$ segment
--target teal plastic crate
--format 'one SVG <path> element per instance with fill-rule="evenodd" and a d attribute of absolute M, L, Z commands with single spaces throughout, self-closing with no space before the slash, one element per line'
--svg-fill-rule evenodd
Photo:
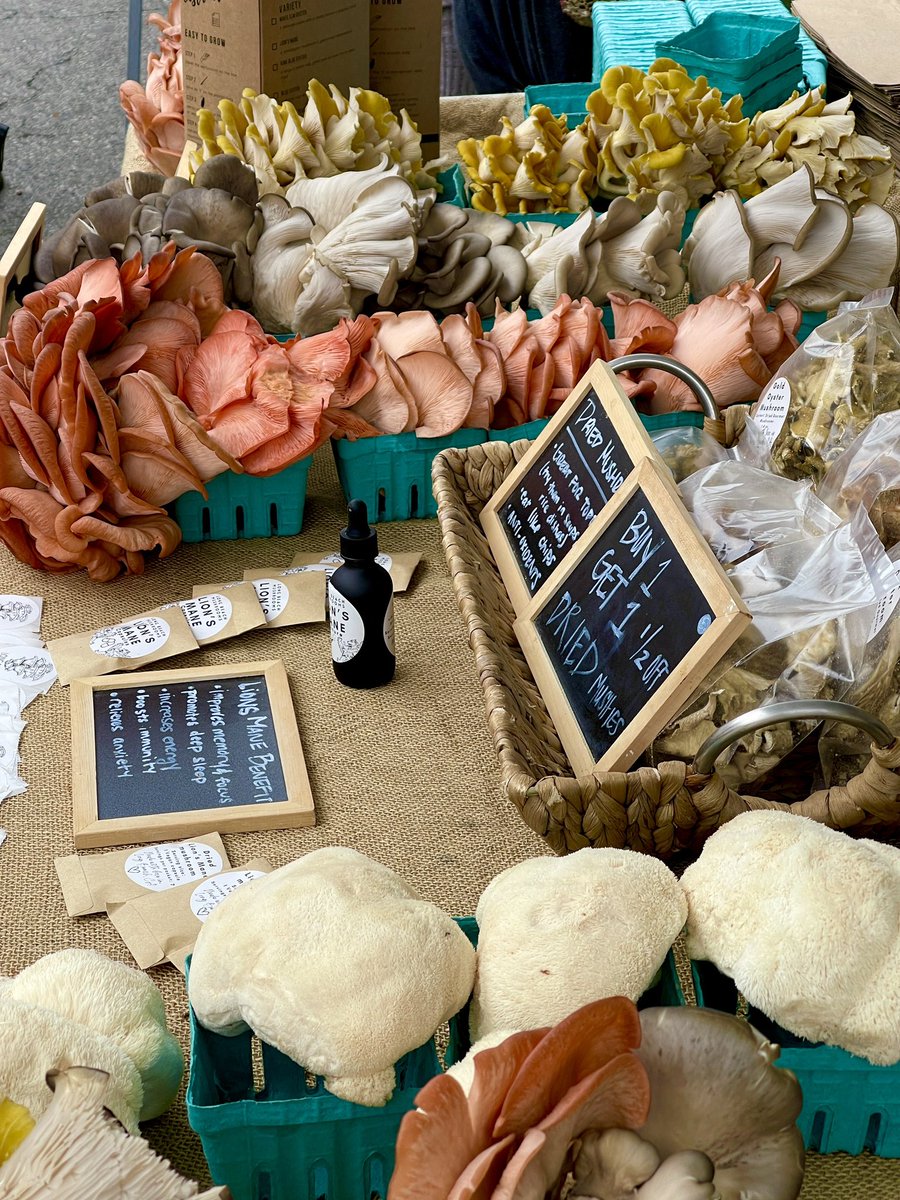
<path fill-rule="evenodd" d="M 658 40 L 671 37 L 691 27 L 692 23 L 682 0 L 619 0 L 615 3 L 594 3 L 592 10 L 593 42 L 592 57 L 592 79 L 598 82 L 609 67 L 627 65 L 646 71 L 657 58 L 656 45 Z"/>
<path fill-rule="evenodd" d="M 339 478 L 346 498 L 365 500 L 370 523 L 432 517 L 436 516 L 437 508 L 431 485 L 431 470 L 434 457 L 440 451 L 454 447 L 463 448 L 480 444 L 487 440 L 486 431 L 476 429 L 462 429 L 453 434 L 438 438 L 418 438 L 414 432 L 357 439 L 334 439 L 332 443 Z"/>
<path fill-rule="evenodd" d="M 309 468 L 312 457 L 307 457 L 272 476 L 258 477 L 227 471 L 207 483 L 208 500 L 198 492 L 186 492 L 167 507 L 181 530 L 185 543 L 298 534 L 302 528 Z"/>
<path fill-rule="evenodd" d="M 442 1057 L 434 1040 L 403 1058 L 397 1065 L 398 1087 L 388 1105 L 377 1109 L 355 1105 L 328 1094 L 320 1077 L 311 1077 L 285 1056 L 259 1041 L 254 1071 L 254 1039 L 247 1033 L 230 1039 L 203 1029 L 190 1009 L 191 1052 L 186 1105 L 190 1127 L 199 1135 L 214 1183 L 228 1186 L 236 1200 L 384 1200 L 393 1168 L 396 1137 L 403 1115 L 412 1109 L 417 1092 L 446 1065 L 459 1061 L 468 1052 L 468 1005 L 449 1022 L 449 1039 Z M 671 981 L 676 973 L 669 960 L 639 1002 L 638 1008 L 682 1003 Z M 479 933 L 473 917 L 455 919 L 474 946 Z"/>
<path fill-rule="evenodd" d="M 671 58 L 678 62 L 693 76 L 705 75 L 714 86 L 721 87 L 718 77 L 746 84 L 749 88 L 759 74 L 785 58 L 798 43 L 799 21 L 784 11 L 779 16 L 759 14 L 748 16 L 740 11 L 713 11 L 698 23 L 671 38 L 657 40 L 658 56 Z"/>
<path fill-rule="evenodd" d="M 228 1186 L 235 1200 L 367 1200 L 376 1195 L 384 1199 L 393 1169 L 396 1137 L 403 1115 L 412 1109 L 417 1092 L 443 1068 L 435 1039 L 407 1055 L 397 1064 L 397 1089 L 388 1104 L 376 1109 L 343 1101 L 326 1091 L 321 1077 L 308 1076 L 296 1063 L 266 1044 L 258 1041 L 257 1067 L 254 1071 L 254 1039 L 249 1032 L 230 1039 L 202 1028 L 190 1009 L 191 1052 L 186 1106 L 190 1126 L 199 1135 L 214 1183 Z M 451 1020 L 445 1062 L 458 1061 L 468 1051 L 467 1008 Z M 475 918 L 460 918 L 457 922 L 474 945 L 478 941 Z"/>
<path fill-rule="evenodd" d="M 838 1048 L 808 1042 L 781 1028 L 751 1006 L 747 1018 L 758 1031 L 782 1048 L 777 1065 L 794 1072 L 803 1090 L 803 1106 L 798 1121 L 807 1148 L 822 1153 L 846 1152 L 856 1156 L 866 1149 L 881 1157 L 900 1157 L 900 1066 L 879 1067 Z M 692 962 L 691 971 L 698 1005 L 732 1013 L 736 1011 L 737 991 L 733 981 L 719 972 L 710 962 Z M 665 969 L 669 974 L 668 986 L 674 1002 L 684 1000 L 682 988 L 669 962 Z"/>
<path fill-rule="evenodd" d="M 686 0 L 685 5 L 692 20 L 696 24 L 712 13 L 720 11 L 737 11 L 750 16 L 762 15 L 784 17 L 788 10 L 782 0 Z M 795 85 L 799 91 L 803 91 L 825 85 L 827 61 L 824 53 L 801 26 L 799 36 L 802 58 L 802 74 Z"/>

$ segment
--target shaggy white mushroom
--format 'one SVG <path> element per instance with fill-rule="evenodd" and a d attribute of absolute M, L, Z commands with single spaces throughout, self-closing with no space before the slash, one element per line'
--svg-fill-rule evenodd
<path fill-rule="evenodd" d="M 254 1033 L 308 1070 L 324 1076 L 326 1089 L 344 1099 L 371 1107 L 386 1104 L 395 1086 L 394 1062 L 423 1043 L 468 1000 L 474 976 L 474 950 L 459 926 L 389 869 L 348 848 L 322 848 L 236 890 L 213 913 L 202 928 L 193 955 L 189 985 L 191 1003 L 200 1023 L 216 1032 L 233 1036 L 249 1026 Z"/>
<path fill-rule="evenodd" d="M 866 840 L 857 840 L 806 818 L 784 812 L 758 811 L 741 814 L 716 831 L 681 879 L 689 903 L 688 948 L 693 957 L 710 960 L 731 978 L 752 1005 L 796 1035 L 838 1046 L 881 1065 L 900 1061 L 900 849 Z"/>
<path fill-rule="evenodd" d="M 493 879 L 480 898 L 476 911 L 479 933 L 477 976 L 470 1014 L 470 1028 L 474 1041 L 499 1029 L 526 1030 L 554 1024 L 587 1003 L 603 997 L 621 995 L 637 1001 L 649 985 L 686 920 L 687 904 L 678 880 L 661 861 L 630 850 L 586 848 L 563 858 L 540 857 L 513 866 Z"/>

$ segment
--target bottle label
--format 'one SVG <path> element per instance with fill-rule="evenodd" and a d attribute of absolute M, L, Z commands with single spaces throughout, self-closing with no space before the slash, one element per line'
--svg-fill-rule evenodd
<path fill-rule="evenodd" d="M 385 643 L 388 650 L 391 654 L 395 656 L 395 634 L 393 600 L 391 595 L 385 615 L 383 629 Z"/>
<path fill-rule="evenodd" d="M 356 656 L 362 647 L 365 635 L 364 623 L 358 611 L 335 587 L 332 579 L 329 584 L 328 597 L 333 661 L 339 663 L 347 662 Z"/>

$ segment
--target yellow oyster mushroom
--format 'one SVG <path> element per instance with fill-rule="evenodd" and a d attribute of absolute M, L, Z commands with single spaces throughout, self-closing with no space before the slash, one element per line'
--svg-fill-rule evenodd
<path fill-rule="evenodd" d="M 223 98 L 218 102 L 219 118 L 223 128 L 234 127 L 243 138 L 249 123 L 239 106 L 229 99 Z"/>
<path fill-rule="evenodd" d="M 688 151 L 688 146 L 683 142 L 678 142 L 677 144 L 666 149 L 652 150 L 648 153 L 635 160 L 635 164 L 649 171 L 661 171 L 678 167 L 684 160 Z"/>
<path fill-rule="evenodd" d="M 211 157 L 223 153 L 223 149 L 218 144 L 216 138 L 216 118 L 213 112 L 202 107 L 197 114 L 198 135 L 203 153 L 200 157 L 200 161 L 205 157 Z"/>
<path fill-rule="evenodd" d="M 613 105 L 618 103 L 617 94 L 621 84 L 627 84 L 636 92 L 642 90 L 644 83 L 644 73 L 637 68 L 629 66 L 616 66 L 607 69 L 601 79 L 600 84 L 600 90 L 609 103 Z"/>
<path fill-rule="evenodd" d="M 28 1110 L 8 1099 L 0 1099 L 0 1165 L 7 1160 L 25 1139 L 34 1127 L 35 1122 Z"/>
<path fill-rule="evenodd" d="M 640 128 L 645 134 L 650 148 L 656 150 L 667 150 L 684 140 L 675 131 L 669 118 L 663 114 L 652 113 L 641 119 Z"/>
<path fill-rule="evenodd" d="M 586 102 L 586 111 L 591 119 L 601 125 L 609 123 L 614 111 L 614 107 L 610 100 L 606 97 L 601 89 L 597 88 L 588 95 Z"/>
<path fill-rule="evenodd" d="M 380 93 L 370 89 L 354 89 L 355 100 L 361 110 L 373 118 L 379 134 L 386 136 L 389 130 L 398 123 L 388 99 Z"/>

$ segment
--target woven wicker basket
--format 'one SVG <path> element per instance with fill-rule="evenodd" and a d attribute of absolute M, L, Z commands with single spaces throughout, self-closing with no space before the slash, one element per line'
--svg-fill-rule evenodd
<path fill-rule="evenodd" d="M 886 834 L 900 826 L 900 741 L 872 748 L 872 757 L 864 771 L 845 786 L 818 792 L 791 805 L 734 792 L 714 773 L 703 773 L 678 761 L 639 767 L 627 773 L 594 773 L 575 777 L 513 631 L 514 612 L 478 519 L 481 509 L 531 443 L 524 441 L 510 443 L 490 442 L 463 450 L 445 450 L 434 459 L 433 484 L 447 561 L 484 692 L 489 727 L 500 763 L 503 794 L 515 804 L 528 825 L 561 854 L 589 846 L 629 847 L 666 859 L 697 851 L 714 829 L 745 810 L 770 807 L 791 810 L 839 829 Z"/>

